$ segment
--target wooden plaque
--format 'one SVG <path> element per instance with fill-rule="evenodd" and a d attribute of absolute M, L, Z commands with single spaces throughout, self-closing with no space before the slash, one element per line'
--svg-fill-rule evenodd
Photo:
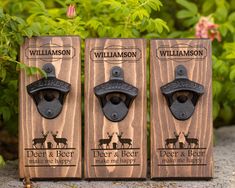
<path fill-rule="evenodd" d="M 135 178 L 142 179 L 146 178 L 147 157 L 146 136 L 146 106 L 147 102 L 146 93 L 146 41 L 143 39 L 87 39 L 85 43 L 85 131 L 85 179 L 131 179 Z M 116 76 L 111 74 L 114 67 L 123 71 L 124 81 L 132 86 L 123 85 L 123 89 L 130 93 L 137 91 L 133 87 L 138 88 L 138 94 L 129 107 L 127 114 L 123 120 L 114 122 L 113 119 L 109 120 L 102 111 L 109 113 L 114 119 L 119 117 L 120 111 L 113 112 L 115 105 L 112 97 L 118 95 L 115 90 L 122 88 L 122 84 L 116 84 L 108 83 L 104 86 L 95 89 L 93 88 L 111 80 L 111 78 Z M 94 93 L 96 89 L 101 89 L 98 91 L 114 91 L 106 96 L 106 100 L 102 110 L 101 102 Z M 124 105 L 125 101 L 121 93 L 116 102 L 117 106 L 122 106 L 121 109 L 125 109 Z"/>
<path fill-rule="evenodd" d="M 81 178 L 81 164 L 82 166 L 81 149 L 81 82 L 80 75 L 81 71 L 80 58 L 80 39 L 76 36 L 56 37 L 34 37 L 30 39 L 26 39 L 25 43 L 21 47 L 21 61 L 27 65 L 42 68 L 47 64 L 52 65 L 55 69 L 55 75 L 57 80 L 52 79 L 48 73 L 48 78 L 43 79 L 40 75 L 28 77 L 25 72 L 21 70 L 20 79 L 20 87 L 19 91 L 20 95 L 19 136 L 19 168 L 20 178 L 57 178 Z M 64 98 L 62 108 L 60 100 L 58 98 L 62 96 L 56 89 L 59 88 L 63 93 L 70 85 L 70 90 Z M 45 109 L 48 116 L 46 118 L 39 113 L 40 109 Z M 55 106 L 62 111 L 55 117 L 50 116 L 56 114 Z M 28 92 L 34 92 L 35 97 L 39 96 L 40 100 L 30 96 Z M 50 67 L 46 72 L 52 74 L 53 71 Z"/>
<path fill-rule="evenodd" d="M 184 179 L 189 178 L 203 178 L 208 179 L 212 177 L 213 160 L 212 159 L 212 138 L 213 134 L 212 117 L 212 80 L 211 47 L 210 40 L 186 39 L 161 39 L 159 40 L 151 40 L 150 64 L 151 64 L 150 72 L 151 76 L 151 143 L 151 178 L 171 178 L 175 179 L 180 178 Z"/>

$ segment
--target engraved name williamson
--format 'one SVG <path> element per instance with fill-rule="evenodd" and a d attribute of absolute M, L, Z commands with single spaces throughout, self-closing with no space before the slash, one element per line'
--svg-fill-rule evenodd
<path fill-rule="evenodd" d="M 48 49 L 45 49 L 41 50 L 29 50 L 30 55 L 32 56 L 36 56 L 40 55 L 40 56 L 55 55 L 66 55 L 70 56 L 71 54 L 71 50 L 57 50 L 59 49 L 55 50 L 51 49 L 46 50 Z"/>
<path fill-rule="evenodd" d="M 160 55 L 160 56 L 164 57 L 169 56 L 178 56 L 176 57 L 183 56 L 181 57 L 187 56 L 185 57 L 190 56 L 204 56 L 204 54 L 203 50 L 163 50 L 165 51 L 161 50 L 159 51 Z"/>
<path fill-rule="evenodd" d="M 135 51 L 133 52 L 94 52 L 94 56 L 97 58 L 110 58 L 123 57 L 121 58 L 130 57 L 137 57 L 137 52 Z"/>

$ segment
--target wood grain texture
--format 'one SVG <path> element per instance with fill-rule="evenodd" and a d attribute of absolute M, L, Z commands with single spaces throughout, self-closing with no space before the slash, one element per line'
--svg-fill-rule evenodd
<path fill-rule="evenodd" d="M 143 39 L 86 39 L 85 56 L 85 179 L 123 179 L 146 178 L 147 161 L 146 130 L 146 106 L 147 102 L 146 93 L 146 41 Z M 111 122 L 103 115 L 101 107 L 98 100 L 93 91 L 94 87 L 108 81 L 110 77 L 110 69 L 115 66 L 120 66 L 124 71 L 124 81 L 138 88 L 139 90 L 138 95 L 134 100 L 125 119 L 119 122 Z M 123 57 L 97 59 L 94 55 L 95 50 L 98 52 L 120 52 L 127 51 L 136 52 L 137 56 L 133 58 Z M 124 149 L 120 148 L 122 147 L 116 133 L 120 134 L 123 132 L 122 138 L 127 138 L 132 140 L 132 146 L 128 148 L 128 144 L 124 144 Z M 108 137 L 107 133 L 111 134 L 114 133 L 109 145 L 111 150 L 106 150 L 106 144 L 102 145 L 103 149 L 99 147 L 100 139 L 107 139 Z M 117 144 L 116 149 L 113 149 L 113 142 Z"/>
<path fill-rule="evenodd" d="M 151 170 L 151 178 L 211 178 L 213 173 L 212 146 L 213 127 L 212 122 L 212 79 L 211 48 L 211 44 L 209 40 L 192 40 L 194 39 L 170 40 L 167 39 L 163 40 L 151 40 L 150 65 L 151 83 L 150 87 L 151 91 Z M 161 92 L 160 87 L 174 80 L 175 78 L 175 67 L 180 64 L 186 67 L 188 75 L 188 79 L 203 85 L 205 90 L 204 94 L 199 99 L 193 114 L 188 120 L 180 121 L 173 117 L 167 103 L 166 99 Z M 159 50 L 188 50 L 203 49 L 203 54 L 202 58 L 198 58 L 198 56 L 178 57 L 173 55 L 173 56 L 159 58 Z M 166 139 L 175 138 L 174 132 L 179 135 L 178 139 L 176 143 L 176 148 L 173 148 L 173 144 L 166 145 Z M 189 146 L 185 136 L 181 133 L 185 134 L 189 133 L 187 138 L 193 138 L 197 140 Z M 198 145 L 195 145 L 198 140 Z M 182 144 L 180 149 L 180 143 Z"/>
<path fill-rule="evenodd" d="M 20 77 L 19 98 L 20 103 L 19 126 L 19 172 L 20 178 L 28 177 L 33 178 L 81 178 L 81 167 L 82 163 L 81 154 L 82 154 L 81 147 L 81 81 L 80 76 L 81 72 L 80 65 L 80 38 L 75 36 L 62 37 L 58 37 L 34 37 L 30 39 L 26 39 L 24 44 L 21 47 L 21 61 L 27 65 L 41 68 L 46 63 L 51 63 L 54 65 L 57 78 L 71 84 L 71 90 L 65 98 L 62 111 L 59 116 L 54 119 L 44 119 L 38 112 L 36 106 L 31 96 L 27 94 L 26 86 L 35 81 L 41 79 L 41 76 L 27 76 L 25 72 L 21 71 Z M 38 50 L 44 50 L 42 49 L 59 50 L 71 50 L 69 55 L 39 55 L 33 55 L 31 51 Z M 41 144 L 36 142 L 36 146 L 33 146 L 33 139 L 38 138 L 43 138 L 42 131 L 48 134 L 44 143 L 44 149 L 41 149 Z M 51 133 L 55 134 L 58 130 L 57 138 L 63 138 L 67 139 L 66 143 L 67 147 L 61 142 L 58 146 Z"/>

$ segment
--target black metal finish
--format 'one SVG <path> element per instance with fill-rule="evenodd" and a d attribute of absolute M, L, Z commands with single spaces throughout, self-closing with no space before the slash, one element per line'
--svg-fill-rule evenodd
<path fill-rule="evenodd" d="M 192 81 L 188 79 L 187 72 L 186 68 L 182 65 L 178 65 L 175 69 L 175 80 L 161 87 L 161 91 L 166 98 L 171 112 L 174 117 L 179 120 L 185 120 L 189 119 L 192 115 L 195 109 L 195 107 L 199 98 L 204 92 L 204 86 Z"/>
<path fill-rule="evenodd" d="M 27 86 L 27 91 L 29 95 L 33 98 L 35 103 L 37 107 L 38 112 L 45 118 L 47 119 L 51 119 L 55 118 L 59 115 L 61 111 L 63 106 L 64 98 L 70 90 L 71 85 L 68 83 L 63 81 L 56 78 L 55 73 L 55 67 L 50 63 L 48 63 L 44 65 L 42 69 L 46 72 L 47 76 L 47 78 L 43 78 L 32 83 Z"/>
<path fill-rule="evenodd" d="M 124 81 L 124 74 L 123 70 L 119 67 L 116 66 L 111 69 L 110 74 L 110 80 L 97 86 L 94 88 L 94 92 L 97 97 L 98 98 L 104 114 L 106 118 L 113 122 L 118 122 L 122 120 L 126 117 L 129 108 L 134 99 L 138 94 L 138 88 L 135 87 L 129 84 Z"/>

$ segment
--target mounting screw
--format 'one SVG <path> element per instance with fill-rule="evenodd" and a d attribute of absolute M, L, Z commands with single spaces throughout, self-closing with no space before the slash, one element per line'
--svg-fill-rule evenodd
<path fill-rule="evenodd" d="M 52 117 L 53 113 L 51 109 L 49 109 L 46 111 L 46 115 L 50 117 L 51 115 Z"/>
<path fill-rule="evenodd" d="M 175 74 L 177 79 L 178 75 L 179 77 L 183 77 L 187 78 L 187 72 L 186 68 L 182 65 L 178 65 L 175 69 Z"/>
<path fill-rule="evenodd" d="M 184 75 L 184 70 L 182 69 L 180 69 L 179 68 L 178 73 L 180 76 Z"/>
<path fill-rule="evenodd" d="M 47 66 L 46 71 L 48 73 L 52 72 L 52 70 L 49 66 L 48 68 Z"/>
<path fill-rule="evenodd" d="M 116 68 L 112 70 L 112 75 L 115 77 L 119 77 L 121 72 L 119 69 Z"/>
<path fill-rule="evenodd" d="M 116 120 L 118 118 L 118 114 L 116 113 L 112 113 L 111 117 L 112 117 L 113 120 Z"/>
<path fill-rule="evenodd" d="M 52 67 L 47 65 L 45 65 L 44 69 L 46 73 L 51 73 L 52 71 Z"/>
<path fill-rule="evenodd" d="M 55 69 L 53 65 L 54 64 L 48 63 L 46 64 L 44 64 L 42 68 L 46 73 L 50 75 L 51 74 L 53 74 L 54 76 L 55 72 Z"/>

